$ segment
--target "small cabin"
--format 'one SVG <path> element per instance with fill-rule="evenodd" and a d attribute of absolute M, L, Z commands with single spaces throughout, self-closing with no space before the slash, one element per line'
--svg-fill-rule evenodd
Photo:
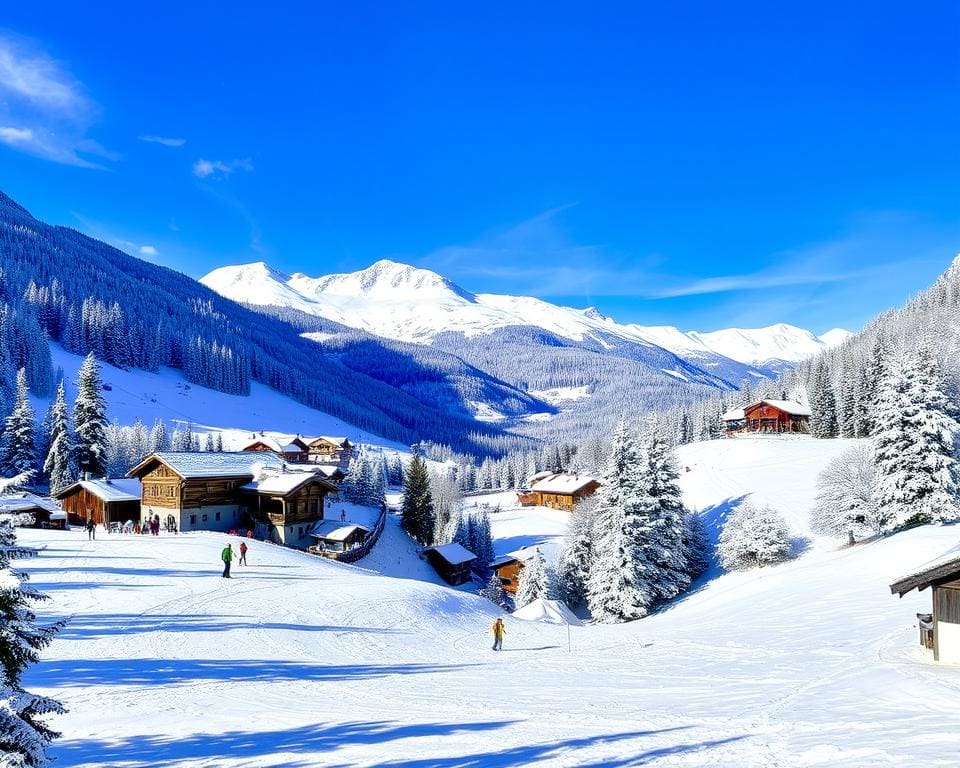
<path fill-rule="evenodd" d="M 538 551 L 538 547 L 525 547 L 496 559 L 491 563 L 490 567 L 497 575 L 505 592 L 512 594 L 516 593 L 519 581 L 519 577 L 527 561 L 535 556 Z"/>
<path fill-rule="evenodd" d="M 50 499 L 27 492 L 15 492 L 0 495 L 0 513 L 31 515 L 33 520 L 32 527 L 39 528 L 50 528 L 63 529 L 66 525 L 67 514 Z"/>
<path fill-rule="evenodd" d="M 365 526 L 356 523 L 342 522 L 334 520 L 324 520 L 317 523 L 309 532 L 310 537 L 317 541 L 315 545 L 308 548 L 311 553 L 332 557 L 362 545 L 370 534 L 370 530 Z"/>
<path fill-rule="evenodd" d="M 308 445 L 299 435 L 288 439 L 281 437 L 268 435 L 261 432 L 252 434 L 249 441 L 241 450 L 248 452 L 270 452 L 288 461 L 295 462 L 306 462 L 308 457 Z"/>
<path fill-rule="evenodd" d="M 933 651 L 934 660 L 949 663 L 960 663 L 960 547 L 956 547 L 944 555 L 922 567 L 919 571 L 904 577 L 890 585 L 891 592 L 901 597 L 915 589 L 922 591 L 930 586 L 932 595 L 932 614 L 917 614 L 921 645 Z"/>
<path fill-rule="evenodd" d="M 330 436 L 320 436 L 312 438 L 304 438 L 308 450 L 307 461 L 315 463 L 335 465 L 345 470 L 354 453 L 354 446 L 346 437 Z"/>
<path fill-rule="evenodd" d="M 116 523 L 122 526 L 128 520 L 138 521 L 141 515 L 141 485 L 139 479 L 125 478 L 98 478 L 77 481 L 56 494 L 56 498 L 67 515 L 70 525 L 82 525 L 90 518 L 94 524 L 107 526 Z"/>
<path fill-rule="evenodd" d="M 788 433 L 809 434 L 809 420 L 812 413 L 808 407 L 793 401 L 765 399 L 726 412 L 721 417 L 725 425 L 725 431 L 727 435 L 750 433 L 777 434 Z"/>
<path fill-rule="evenodd" d="M 566 472 L 549 472 L 536 475 L 529 479 L 527 487 L 516 490 L 518 501 L 522 506 L 541 506 L 564 511 L 573 511 L 578 500 L 592 495 L 601 485 L 596 479 L 582 474 Z"/>
<path fill-rule="evenodd" d="M 337 486 L 318 473 L 301 471 L 289 472 L 278 472 L 263 469 L 257 477 L 240 487 L 241 493 L 246 495 L 248 512 L 255 521 L 269 525 L 270 539 L 278 543 L 303 549 L 311 543 L 312 535 L 311 531 L 317 522 L 323 519 L 326 494 L 337 492 Z"/>
<path fill-rule="evenodd" d="M 455 586 L 467 583 L 472 580 L 472 564 L 477 559 L 476 555 L 456 542 L 448 544 L 440 545 L 426 548 L 423 553 L 427 560 L 440 576 L 451 586 Z"/>

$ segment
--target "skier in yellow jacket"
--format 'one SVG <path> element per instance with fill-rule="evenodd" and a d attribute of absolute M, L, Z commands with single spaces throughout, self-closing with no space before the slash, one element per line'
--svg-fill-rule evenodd
<path fill-rule="evenodd" d="M 505 631 L 504 623 L 502 618 L 497 618 L 491 628 L 494 639 L 492 650 L 496 651 L 501 650 L 503 638 Z"/>

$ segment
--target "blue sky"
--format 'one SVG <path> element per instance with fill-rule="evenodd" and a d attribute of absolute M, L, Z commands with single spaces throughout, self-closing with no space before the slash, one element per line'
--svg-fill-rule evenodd
<path fill-rule="evenodd" d="M 928 285 L 960 250 L 960 5 L 953 3 L 655 4 L 578 4 L 330 3 L 221 4 L 168 2 L 158 6 L 48 2 L 5 7 L 0 30 L 0 187 L 45 220 L 69 225 L 196 277 L 224 264 L 263 260 L 284 271 L 314 274 L 354 270 L 385 257 L 436 269 L 472 291 L 530 294 L 578 306 L 595 306 L 621 320 L 702 330 L 786 321 L 822 332 L 837 325 L 853 328 Z"/>

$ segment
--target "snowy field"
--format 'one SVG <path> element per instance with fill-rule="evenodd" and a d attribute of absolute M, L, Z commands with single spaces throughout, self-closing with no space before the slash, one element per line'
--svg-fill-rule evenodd
<path fill-rule="evenodd" d="M 149 428 L 157 417 L 172 425 L 176 422 L 192 424 L 195 432 L 207 429 L 232 430 L 224 435 L 227 449 L 234 448 L 248 439 L 252 431 L 269 431 L 290 434 L 347 436 L 353 443 L 364 442 L 375 443 L 406 451 L 408 447 L 393 444 L 326 413 L 312 409 L 261 384 L 252 382 L 250 396 L 230 395 L 187 382 L 179 371 L 165 367 L 157 374 L 134 369 L 123 370 L 101 362 L 101 377 L 105 386 L 104 397 L 108 404 L 108 418 L 123 425 L 132 425 L 139 417 Z M 59 345 L 51 344 L 54 368 L 61 367 L 64 372 L 67 400 L 72 405 L 76 396 L 75 380 L 83 357 L 66 352 Z M 42 415 L 49 403 L 32 397 L 35 409 Z"/>
<path fill-rule="evenodd" d="M 797 560 L 776 567 L 708 578 L 689 594 L 658 615 L 628 625 L 575 627 L 567 628 L 507 618 L 504 652 L 490 651 L 489 625 L 498 612 L 492 604 L 462 589 L 449 589 L 418 556 L 416 547 L 390 517 L 379 545 L 357 566 L 342 565 L 256 541 L 232 581 L 221 580 L 218 553 L 228 537 L 214 534 L 87 539 L 81 532 L 22 531 L 24 541 L 45 547 L 41 557 L 22 563 L 36 586 L 52 595 L 42 614 L 68 618 L 69 624 L 26 677 L 27 688 L 61 698 L 71 711 L 54 722 L 65 734 L 52 748 L 60 766 L 398 766 L 456 768 L 543 766 L 846 766 L 955 765 L 960 746 L 960 667 L 937 666 L 918 645 L 915 612 L 931 610 L 929 593 L 891 597 L 887 584 L 960 540 L 960 526 L 924 527 L 852 549 L 815 546 Z M 492 517 L 498 552 L 560 537 L 563 519 L 549 510 L 509 510 L 504 503 Z M 746 493 L 732 468 L 729 485 L 713 490 L 715 458 L 705 446 L 689 447 L 700 458 L 685 476 L 687 494 L 701 493 L 706 506 Z M 782 442 L 766 449 L 769 459 L 759 493 L 770 494 L 793 478 L 804 450 Z M 820 453 L 843 448 L 818 440 Z M 731 449 L 726 441 L 712 444 L 714 451 Z"/>

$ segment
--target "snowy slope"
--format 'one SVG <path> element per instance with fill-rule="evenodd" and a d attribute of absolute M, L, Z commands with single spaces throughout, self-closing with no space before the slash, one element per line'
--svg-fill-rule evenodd
<path fill-rule="evenodd" d="M 233 437 L 243 443 L 243 433 L 265 430 L 285 433 L 345 435 L 353 441 L 389 445 L 402 448 L 333 416 L 310 408 L 287 397 L 264 385 L 253 382 L 250 396 L 230 395 L 185 382 L 180 371 L 166 368 L 156 374 L 136 369 L 122 370 L 101 362 L 101 377 L 106 388 L 102 393 L 108 405 L 108 418 L 124 425 L 133 424 L 139 417 L 149 428 L 155 419 L 161 419 L 171 425 L 176 422 L 193 424 L 194 431 L 208 429 L 237 430 Z M 72 404 L 76 396 L 76 377 L 84 358 L 64 351 L 59 345 L 51 344 L 54 368 L 63 368 L 68 403 Z M 42 416 L 49 402 L 34 399 L 35 410 Z M 240 447 L 227 434 L 227 447 Z"/>
<path fill-rule="evenodd" d="M 783 324 L 764 329 L 720 331 L 708 334 L 686 333 L 671 326 L 644 326 L 618 323 L 591 308 L 581 309 L 560 306 L 532 297 L 471 293 L 434 272 L 382 259 L 362 271 L 311 278 L 300 273 L 288 277 L 261 262 L 219 268 L 201 278 L 201 282 L 227 298 L 250 304 L 288 306 L 387 338 L 426 344 L 440 333 L 454 332 L 469 337 L 488 335 L 499 329 L 517 326 L 532 326 L 577 342 L 592 340 L 608 346 L 611 338 L 660 347 L 681 356 L 694 358 L 719 355 L 752 365 L 773 359 L 793 362 L 809 357 L 828 345 L 809 332 Z"/>
<path fill-rule="evenodd" d="M 22 563 L 35 585 L 53 596 L 40 613 L 69 619 L 69 624 L 25 679 L 28 688 L 60 697 L 70 710 L 53 722 L 65 734 L 53 747 L 58 766 L 207 767 L 407 766 L 411 768 L 558 766 L 752 767 L 949 765 L 960 748 L 960 668 L 935 667 L 917 645 L 914 613 L 929 608 L 929 594 L 892 598 L 886 584 L 956 542 L 956 529 L 926 527 L 847 550 L 818 550 L 781 566 L 715 578 L 659 615 L 628 625 L 570 627 L 557 626 L 507 617 L 505 651 L 490 651 L 488 628 L 498 610 L 477 596 L 441 585 L 398 539 L 366 567 L 345 566 L 257 542 L 232 581 L 221 580 L 216 556 L 228 537 L 210 534 L 151 537 L 104 537 L 89 543 L 81 532 L 22 531 L 24 541 L 47 547 L 38 559 Z M 384 536 L 403 537 L 393 521 Z"/>

